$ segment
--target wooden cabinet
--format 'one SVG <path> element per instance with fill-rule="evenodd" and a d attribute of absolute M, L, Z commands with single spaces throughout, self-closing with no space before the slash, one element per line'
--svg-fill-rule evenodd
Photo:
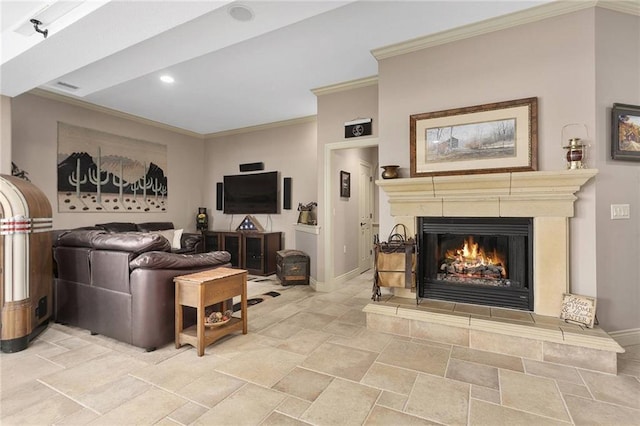
<path fill-rule="evenodd" d="M 260 232 L 206 231 L 203 233 L 205 244 L 205 251 L 210 251 L 221 250 L 228 251 L 231 255 L 231 262 L 232 266 L 246 269 L 250 274 L 267 276 L 276 273 L 276 254 L 282 247 L 282 232 Z"/>

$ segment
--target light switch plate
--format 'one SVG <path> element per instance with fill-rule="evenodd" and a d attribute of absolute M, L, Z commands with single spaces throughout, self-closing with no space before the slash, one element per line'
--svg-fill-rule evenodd
<path fill-rule="evenodd" d="M 615 220 L 618 219 L 629 219 L 630 217 L 630 209 L 629 204 L 611 204 L 611 219 Z"/>

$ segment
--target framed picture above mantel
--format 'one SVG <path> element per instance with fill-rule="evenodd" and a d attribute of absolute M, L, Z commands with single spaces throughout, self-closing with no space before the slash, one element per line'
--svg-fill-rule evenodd
<path fill-rule="evenodd" d="M 537 97 L 446 110 L 410 115 L 410 145 L 411 177 L 427 176 L 490 173 L 537 170 Z"/>

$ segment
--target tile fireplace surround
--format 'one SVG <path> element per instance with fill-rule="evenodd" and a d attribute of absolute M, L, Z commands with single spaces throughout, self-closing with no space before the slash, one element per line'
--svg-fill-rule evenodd
<path fill-rule="evenodd" d="M 562 294 L 569 291 L 569 218 L 573 217 L 576 194 L 585 183 L 597 174 L 597 169 L 546 171 L 429 177 L 384 180 L 376 182 L 388 195 L 391 213 L 397 223 L 404 223 L 411 230 L 415 229 L 416 217 L 533 217 L 534 309 L 532 313 L 427 300 L 417 306 L 406 298 L 416 299 L 414 293 L 398 291 L 381 302 L 369 304 L 365 309 L 368 328 L 419 338 L 458 344 L 471 347 L 577 366 L 616 374 L 617 368 L 617 353 L 625 350 L 600 328 L 586 329 L 557 320 L 561 307 Z M 528 316 L 524 322 L 522 315 Z"/>

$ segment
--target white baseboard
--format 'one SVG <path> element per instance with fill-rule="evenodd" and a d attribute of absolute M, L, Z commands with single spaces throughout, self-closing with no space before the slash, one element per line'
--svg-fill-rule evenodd
<path fill-rule="evenodd" d="M 627 346 L 636 345 L 640 344 L 640 328 L 635 328 L 637 329 L 632 329 L 610 332 L 609 335 L 614 339 L 622 346 Z"/>

